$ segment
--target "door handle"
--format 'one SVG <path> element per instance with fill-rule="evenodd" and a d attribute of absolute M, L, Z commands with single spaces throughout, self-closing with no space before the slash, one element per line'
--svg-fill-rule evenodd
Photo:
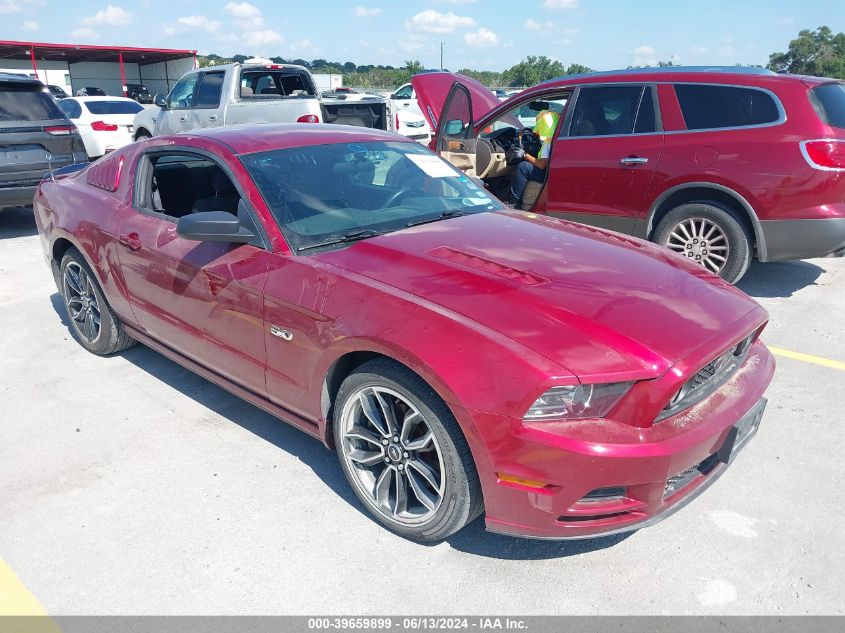
<path fill-rule="evenodd" d="M 217 120 L 217 118 L 216 114 L 210 114 L 208 118 L 208 119 L 213 121 Z"/>
<path fill-rule="evenodd" d="M 133 232 L 128 234 L 123 234 L 119 236 L 119 243 L 123 246 L 133 251 L 137 251 L 141 249 L 142 245 L 140 240 L 138 234 Z"/>
<path fill-rule="evenodd" d="M 648 158 L 643 157 L 631 156 L 620 159 L 620 163 L 625 166 L 630 166 L 644 164 L 648 163 Z"/>
<path fill-rule="evenodd" d="M 188 116 L 180 116 L 179 119 L 180 122 L 183 122 L 187 120 L 188 118 Z"/>

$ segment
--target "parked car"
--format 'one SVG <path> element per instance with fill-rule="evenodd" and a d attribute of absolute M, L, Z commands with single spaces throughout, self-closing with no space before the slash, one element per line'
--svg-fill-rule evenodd
<path fill-rule="evenodd" d="M 92 160 L 134 141 L 134 116 L 144 108 L 132 99 L 120 97 L 76 97 L 60 100 L 58 105 L 78 129 L 84 143 L 86 151 Z"/>
<path fill-rule="evenodd" d="M 155 129 L 156 120 L 161 110 L 157 106 L 153 105 L 142 108 L 135 116 L 133 120 L 134 135 L 134 139 L 138 140 L 152 137 Z"/>
<path fill-rule="evenodd" d="M 404 109 L 422 114 L 413 85 L 409 83 L 401 86 L 390 95 L 390 99 L 394 105 L 394 111 L 398 111 Z"/>
<path fill-rule="evenodd" d="M 145 85 L 137 84 L 133 84 L 127 84 L 127 97 L 136 101 L 142 104 L 153 104 L 153 95 L 150 93 Z"/>
<path fill-rule="evenodd" d="M 240 124 L 276 123 L 283 122 L 316 123 L 324 122 L 352 124 L 387 129 L 387 105 L 381 98 L 347 103 L 342 100 L 322 100 L 309 71 L 304 67 L 286 64 L 230 64 L 203 68 L 189 72 L 180 79 L 167 96 L 157 94 L 154 101 L 161 111 L 155 115 L 155 128 L 149 131 L 153 136 L 189 130 Z"/>
<path fill-rule="evenodd" d="M 35 202 L 36 222 L 75 337 L 88 351 L 105 356 L 141 342 L 335 448 L 354 493 L 378 521 L 404 536 L 425 541 L 443 539 L 483 512 L 489 529 L 522 536 L 576 538 L 638 528 L 656 522 L 687 503 L 720 475 L 757 430 L 775 364 L 759 337 L 768 316 L 752 299 L 684 258 L 648 242 L 596 228 L 507 209 L 477 183 L 421 145 L 396 134 L 357 127 L 288 125 L 231 127 L 154 138 L 130 144 L 79 172 L 41 183 Z"/>
<path fill-rule="evenodd" d="M 424 144 L 427 145 L 431 142 L 431 131 L 427 121 L 422 115 L 413 111 L 404 109 L 396 112 L 394 127 L 395 131 L 402 135 Z"/>
<path fill-rule="evenodd" d="M 439 152 L 469 173 L 485 179 L 496 195 L 506 196 L 518 153 L 511 150 L 528 140 L 533 147 L 539 144 L 524 120 L 516 115 L 523 109 L 563 109 L 543 183 L 528 184 L 521 208 L 620 231 L 658 242 L 732 282 L 742 277 L 753 257 L 763 262 L 845 254 L 845 83 L 836 80 L 775 74 L 761 68 L 677 68 L 639 69 L 564 77 L 535 86 L 502 103 L 486 88 L 470 78 L 445 72 L 416 75 L 412 82 L 424 113 L 432 125 L 441 124 L 436 142 Z"/>
<path fill-rule="evenodd" d="M 57 106 L 55 100 L 44 91 L 44 85 L 38 80 L 15 75 L 0 73 L 0 210 L 6 207 L 31 205 L 37 184 L 52 169 L 58 169 L 77 162 L 88 161 L 82 141 L 77 130 Z"/>
<path fill-rule="evenodd" d="M 106 92 L 100 88 L 96 87 L 87 86 L 77 90 L 76 96 L 107 96 Z"/>
<path fill-rule="evenodd" d="M 49 84 L 45 85 L 45 91 L 56 99 L 66 98 L 69 96 L 60 86 Z"/>

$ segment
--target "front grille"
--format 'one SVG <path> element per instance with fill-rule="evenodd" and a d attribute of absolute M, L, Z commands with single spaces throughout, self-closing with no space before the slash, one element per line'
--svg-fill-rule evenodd
<path fill-rule="evenodd" d="M 714 453 L 698 464 L 690 468 L 667 479 L 664 489 L 663 498 L 666 499 L 684 488 L 700 475 L 706 475 L 711 471 L 718 461 L 718 456 Z"/>
<path fill-rule="evenodd" d="M 752 333 L 740 342 L 700 369 L 689 379 L 682 386 L 666 406 L 656 420 L 658 421 L 683 410 L 701 401 L 730 379 L 742 365 L 750 349 L 754 334 Z"/>

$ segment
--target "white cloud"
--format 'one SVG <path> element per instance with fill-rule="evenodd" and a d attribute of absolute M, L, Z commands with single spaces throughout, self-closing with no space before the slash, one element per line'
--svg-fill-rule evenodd
<path fill-rule="evenodd" d="M 452 12 L 444 14 L 432 9 L 428 9 L 415 15 L 409 20 L 404 21 L 407 30 L 419 32 L 444 34 L 453 33 L 456 29 L 473 27 L 476 23 L 472 17 L 456 15 Z"/>
<path fill-rule="evenodd" d="M 121 26 L 129 24 L 132 18 L 132 14 L 124 9 L 120 7 L 109 4 L 106 8 L 99 11 L 93 15 L 83 18 L 82 23 L 89 26 Z"/>
<path fill-rule="evenodd" d="M 290 44 L 290 50 L 295 53 L 302 54 L 317 54 L 318 50 L 309 38 L 304 38 Z"/>
<path fill-rule="evenodd" d="M 491 47 L 499 44 L 499 38 L 495 33 L 485 28 L 481 27 L 476 31 L 470 32 L 465 34 L 464 39 L 465 43 L 469 46 L 476 47 Z"/>
<path fill-rule="evenodd" d="M 0 14 L 10 14 L 20 12 L 22 9 L 17 0 L 2 0 L 0 3 Z"/>
<path fill-rule="evenodd" d="M 656 63 L 655 55 L 655 51 L 653 47 L 646 45 L 641 45 L 631 51 L 634 56 L 633 65 L 639 66 L 652 65 Z"/>
<path fill-rule="evenodd" d="M 277 32 L 271 29 L 265 28 L 265 20 L 261 10 L 257 7 L 247 2 L 228 2 L 223 9 L 232 17 L 234 23 L 239 29 L 239 33 L 229 33 L 221 39 L 252 49 L 272 44 L 280 44 L 286 40 Z"/>
<path fill-rule="evenodd" d="M 524 23 L 524 28 L 531 31 L 548 32 L 555 28 L 554 22 L 550 21 L 541 22 L 533 19 L 527 19 Z"/>
<path fill-rule="evenodd" d="M 254 30 L 264 29 L 264 18 L 259 8 L 247 2 L 228 2 L 223 9 L 232 16 L 237 26 L 243 29 Z"/>
<path fill-rule="evenodd" d="M 578 0 L 544 0 L 543 7 L 550 9 L 575 9 L 578 5 Z"/>
<path fill-rule="evenodd" d="M 95 30 L 87 27 L 81 27 L 75 29 L 71 31 L 70 35 L 74 38 L 89 40 L 97 39 L 98 35 Z"/>
<path fill-rule="evenodd" d="M 369 8 L 361 6 L 356 6 L 352 12 L 358 17 L 372 17 L 380 14 L 383 10 L 380 8 Z"/>
<path fill-rule="evenodd" d="M 782 23 L 787 25 L 791 25 L 795 23 L 795 19 L 792 17 L 783 17 L 781 20 Z"/>
<path fill-rule="evenodd" d="M 40 30 L 40 26 L 37 22 L 30 20 L 26 20 L 21 24 L 21 29 L 26 32 L 35 32 Z"/>
<path fill-rule="evenodd" d="M 185 16 L 177 18 L 177 23 L 186 27 L 193 28 L 201 28 L 211 32 L 216 32 L 222 24 L 222 22 L 218 20 L 210 20 L 207 16 L 201 15 L 194 15 L 192 16 Z"/>

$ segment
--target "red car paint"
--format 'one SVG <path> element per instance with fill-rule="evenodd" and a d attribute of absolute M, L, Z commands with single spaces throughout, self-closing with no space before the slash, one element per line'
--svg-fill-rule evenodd
<path fill-rule="evenodd" d="M 405 364 L 426 380 L 450 407 L 467 438 L 481 479 L 488 528 L 525 536 L 560 538 L 590 536 L 644 525 L 681 506 L 723 472 L 722 462 L 688 480 L 675 494 L 665 494 L 668 479 L 708 459 L 725 445 L 734 425 L 760 401 L 773 373 L 775 361 L 757 338 L 768 314 L 744 293 L 665 250 L 638 239 L 546 217 L 503 210 L 460 217 L 398 231 L 318 254 L 294 255 L 238 156 L 258 151 L 315 144 L 386 140 L 413 143 L 403 137 L 361 128 L 288 126 L 229 128 L 146 140 L 123 148 L 100 161 L 124 160 L 116 192 L 89 185 L 86 170 L 41 183 L 35 199 L 35 215 L 46 257 L 55 270 L 65 248 L 76 246 L 89 261 L 111 306 L 133 337 L 330 445 L 330 402 L 340 377 L 365 355 L 384 355 Z M 138 211 L 132 206 L 135 175 L 143 151 L 163 146 L 202 150 L 230 171 L 267 233 L 269 248 L 190 241 L 177 236 L 172 223 Z M 536 398 L 550 387 L 580 382 L 638 381 L 603 420 L 528 422 L 521 419 Z M 685 380 L 750 335 L 755 340 L 742 367 L 716 391 L 693 406 L 657 422 L 657 417 Z M 607 487 L 624 487 L 623 495 L 584 501 L 586 493 Z M 269 334 L 269 324 L 281 324 L 295 336 L 291 343 Z"/>
<path fill-rule="evenodd" d="M 451 88 L 457 82 L 467 87 L 472 99 L 473 125 L 477 136 L 514 107 L 573 91 L 552 146 L 547 182 L 531 211 L 599 226 L 650 239 L 660 219 L 677 204 L 694 200 L 712 201 L 731 208 L 742 218 L 752 239 L 753 255 L 762 262 L 845 254 L 845 166 L 832 169 L 815 169 L 802 153 L 801 141 L 830 138 L 845 143 L 845 128 L 824 123 L 811 102 L 811 91 L 821 85 L 842 83 L 837 80 L 731 69 L 696 70 L 680 68 L 614 71 L 554 79 L 527 89 L 501 103 L 488 88 L 468 77 L 448 72 L 422 73 L 411 79 L 421 109 L 434 130 Z M 654 133 L 599 136 L 569 136 L 567 113 L 580 87 L 623 85 L 653 86 L 657 96 L 659 129 Z M 777 123 L 733 128 L 688 130 L 674 87 L 692 84 L 718 85 L 758 89 L 772 94 L 783 112 Z M 649 159 L 644 164 L 624 165 L 620 161 L 627 157 Z"/>

